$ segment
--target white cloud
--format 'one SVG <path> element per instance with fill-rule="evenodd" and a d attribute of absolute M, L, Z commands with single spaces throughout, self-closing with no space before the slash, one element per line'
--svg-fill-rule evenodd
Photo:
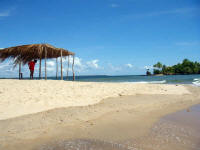
<path fill-rule="evenodd" d="M 74 60 L 74 64 L 75 66 L 79 66 L 79 67 L 83 66 L 82 61 L 82 59 L 78 57 L 75 57 Z M 73 62 L 73 58 L 71 55 L 69 58 L 69 63 L 72 64 Z M 68 57 L 65 58 L 67 59 L 63 59 L 63 62 L 68 62 Z"/>
<path fill-rule="evenodd" d="M 47 71 L 55 71 L 56 69 L 52 67 L 47 67 Z"/>
<path fill-rule="evenodd" d="M 199 8 L 178 8 L 176 9 L 168 10 L 164 10 L 152 12 L 140 14 L 128 14 L 124 16 L 122 16 L 126 19 L 140 18 L 147 17 L 154 17 L 164 15 L 184 15 L 193 14 L 197 14 L 196 11 L 198 11 Z"/>
<path fill-rule="evenodd" d="M 113 65 L 109 63 L 108 65 L 111 70 L 114 71 L 121 71 L 122 69 L 122 67 L 117 66 L 113 66 Z"/>
<path fill-rule="evenodd" d="M 5 17 L 10 16 L 10 10 L 5 10 L 7 11 L 0 12 L 0 17 Z"/>
<path fill-rule="evenodd" d="M 97 59 L 87 60 L 83 60 L 79 57 L 75 57 L 75 59 L 74 64 L 75 62 L 74 69 L 76 75 L 104 74 L 116 75 L 119 74 L 132 74 L 133 72 L 133 70 L 128 68 L 134 68 L 134 72 L 136 67 L 129 63 L 121 65 L 115 65 L 110 63 L 106 64 L 103 66 L 100 65 L 100 61 Z M 17 66 L 13 71 L 13 61 L 7 61 L 7 59 L 4 63 L 0 63 L 0 77 L 17 77 L 18 75 L 18 71 L 19 67 Z M 48 77 L 57 75 L 56 74 L 56 60 L 54 59 L 52 59 L 47 61 L 47 75 Z M 29 77 L 29 70 L 28 65 L 24 65 L 26 66 L 22 66 L 22 72 L 24 77 Z M 67 60 L 69 59 L 63 59 L 63 75 L 66 76 L 67 66 Z M 35 67 L 35 71 L 34 76 L 37 77 L 38 77 L 39 71 L 39 63 L 37 63 Z M 69 75 L 72 75 L 72 67 L 73 57 L 70 57 L 70 64 L 69 71 Z M 43 78 L 45 74 L 44 71 L 45 70 L 44 68 L 45 64 L 43 59 L 42 64 L 42 74 Z M 60 59 L 58 59 L 58 75 L 60 75 Z"/>
<path fill-rule="evenodd" d="M 74 61 L 74 65 L 77 66 L 82 67 L 83 65 L 81 61 L 83 60 L 79 59 L 81 58 L 75 57 Z"/>
<path fill-rule="evenodd" d="M 114 4 L 114 3 L 110 5 L 112 8 L 116 8 L 120 6 L 118 4 Z"/>
<path fill-rule="evenodd" d="M 129 68 L 133 68 L 133 65 L 131 64 L 125 64 L 125 66 Z"/>
<path fill-rule="evenodd" d="M 9 72 L 15 72 L 16 70 L 12 68 L 8 68 L 4 71 Z"/>
<path fill-rule="evenodd" d="M 197 9 L 195 8 L 176 8 L 178 9 L 171 10 L 167 10 L 155 12 L 149 13 L 145 15 L 149 16 L 155 16 L 169 14 L 182 14 L 189 13 Z"/>
<path fill-rule="evenodd" d="M 53 61 L 49 61 L 48 60 L 47 65 L 53 67 L 55 64 L 55 62 Z"/>
<path fill-rule="evenodd" d="M 83 62 L 81 58 L 77 57 L 75 57 L 74 62 L 74 70 L 77 72 L 82 72 L 86 71 L 86 67 L 87 68 L 85 64 Z M 70 56 L 69 59 L 69 70 L 71 73 L 72 67 L 71 69 L 73 61 L 73 57 Z M 62 61 L 67 64 L 68 62 L 68 57 L 65 57 L 67 58 Z"/>
<path fill-rule="evenodd" d="M 194 41 L 196 42 L 177 42 L 176 45 L 181 46 L 195 46 L 200 45 L 200 42 Z"/>
<path fill-rule="evenodd" d="M 3 68 L 10 66 L 6 64 L 2 64 L 4 65 L 0 65 L 0 69 L 5 69 Z"/>
<path fill-rule="evenodd" d="M 9 62 L 5 62 L 1 63 L 0 61 L 0 69 L 8 68 L 13 66 L 14 65 Z"/>
<path fill-rule="evenodd" d="M 77 72 L 84 72 L 86 70 L 86 66 L 82 63 L 82 59 L 78 57 L 75 57 L 74 62 L 74 70 Z M 71 60 L 70 61 L 72 65 L 73 60 L 71 56 Z"/>
<path fill-rule="evenodd" d="M 87 72 L 92 70 L 95 69 L 100 69 L 100 65 L 99 67 L 98 62 L 100 60 L 95 59 L 90 61 L 84 61 L 80 58 L 79 57 L 75 57 L 74 62 L 74 68 L 75 72 L 83 73 L 87 73 Z M 73 57 L 70 56 L 69 59 L 69 71 L 70 73 L 72 69 Z M 68 58 L 67 56 L 64 60 L 63 58 L 63 67 L 67 67 L 68 62 Z M 57 62 L 60 63 L 60 60 Z M 66 70 L 65 68 L 64 72 Z"/>
<path fill-rule="evenodd" d="M 89 66 L 87 67 L 98 69 L 99 68 L 98 61 L 100 61 L 96 59 L 91 61 L 86 62 L 86 64 Z"/>
<path fill-rule="evenodd" d="M 153 69 L 153 66 L 144 66 L 144 69 Z"/>
<path fill-rule="evenodd" d="M 2 11 L 1 9 L 0 13 L 0 17 L 6 17 L 11 16 L 11 14 L 16 8 L 17 7 L 13 6 L 7 9 Z"/>

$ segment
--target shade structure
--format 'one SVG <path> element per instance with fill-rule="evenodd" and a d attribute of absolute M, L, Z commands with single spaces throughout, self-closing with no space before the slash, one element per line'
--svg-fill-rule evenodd
<path fill-rule="evenodd" d="M 64 57 L 72 55 L 73 56 L 76 54 L 74 53 L 62 48 L 57 48 L 49 44 L 31 44 L 29 45 L 23 45 L 12 47 L 7 48 L 0 50 L 0 61 L 2 62 L 9 58 L 14 59 L 14 67 L 19 64 L 20 66 L 22 62 L 25 65 L 26 64 L 30 61 L 34 59 L 39 59 L 40 61 L 40 74 L 41 72 L 41 60 L 44 59 L 46 63 L 46 59 L 56 58 L 60 57 Z"/>
<path fill-rule="evenodd" d="M 74 53 L 67 50 L 61 48 L 57 48 L 49 44 L 31 44 L 29 45 L 24 45 L 12 47 L 7 48 L 0 50 L 0 61 L 3 61 L 8 58 L 13 58 L 14 60 L 14 64 L 19 64 L 19 60 L 20 61 L 24 64 L 25 64 L 34 59 L 45 59 L 45 51 L 47 51 L 47 59 L 52 58 L 57 58 L 61 56 L 61 52 L 59 51 L 62 51 L 62 56 L 76 55 Z"/>

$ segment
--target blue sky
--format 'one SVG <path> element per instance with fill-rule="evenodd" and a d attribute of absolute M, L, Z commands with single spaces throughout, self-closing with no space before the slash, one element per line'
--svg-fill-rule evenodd
<path fill-rule="evenodd" d="M 200 0 L 0 0 L 0 48 L 4 48 L 16 45 L 38 43 L 47 43 L 70 50 L 76 53 L 76 74 L 81 75 L 87 75 L 102 74 L 111 75 L 134 74 L 145 74 L 145 66 L 150 67 L 158 61 L 168 65 L 172 65 L 182 61 L 185 58 L 195 61 L 200 61 Z M 12 70 L 12 61 L 7 61 L 0 64 L 0 77 L 10 76 L 11 77 L 17 76 L 17 69 Z M 55 60 L 49 60 L 48 71 L 48 75 L 55 75 Z M 28 68 L 24 65 L 23 70 L 25 75 L 28 75 Z"/>

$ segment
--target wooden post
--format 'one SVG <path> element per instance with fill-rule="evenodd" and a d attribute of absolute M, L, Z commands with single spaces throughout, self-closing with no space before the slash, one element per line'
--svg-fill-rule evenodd
<path fill-rule="evenodd" d="M 39 79 L 41 79 L 42 78 L 41 73 L 41 64 L 43 52 L 43 47 L 41 47 L 40 52 L 40 56 L 39 69 Z"/>
<path fill-rule="evenodd" d="M 75 76 L 74 69 L 74 54 L 73 57 L 73 62 L 72 66 L 73 78 L 73 82 L 75 80 Z"/>
<path fill-rule="evenodd" d="M 67 71 L 67 75 L 66 79 L 68 80 L 68 76 L 69 68 L 69 54 L 68 57 L 68 64 Z"/>
<path fill-rule="evenodd" d="M 39 79 L 41 79 L 41 58 L 40 56 L 39 68 Z"/>
<path fill-rule="evenodd" d="M 56 79 L 58 79 L 58 61 L 56 57 Z"/>
<path fill-rule="evenodd" d="M 61 80 L 63 80 L 63 76 L 62 63 L 62 48 L 61 51 L 61 57 L 60 62 L 61 60 Z"/>
<path fill-rule="evenodd" d="M 21 79 L 21 61 L 20 59 L 19 66 L 19 79 Z"/>
<path fill-rule="evenodd" d="M 47 53 L 46 47 L 45 49 L 45 80 L 47 80 L 47 70 L 46 67 L 47 69 L 46 65 Z"/>

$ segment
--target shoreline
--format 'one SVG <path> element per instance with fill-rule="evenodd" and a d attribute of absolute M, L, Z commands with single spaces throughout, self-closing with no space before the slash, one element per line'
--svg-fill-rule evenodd
<path fill-rule="evenodd" d="M 108 98 L 103 100 L 96 104 L 87 106 L 80 106 L 64 108 L 58 108 L 37 113 L 0 121 L 0 129 L 1 133 L 0 138 L 0 143 L 2 143 L 2 149 L 13 150 L 17 148 L 27 150 L 31 150 L 33 149 L 38 150 L 43 146 L 48 146 L 54 143 L 55 145 L 64 140 L 89 139 L 95 139 L 105 141 L 111 141 L 119 143 L 123 142 L 127 140 L 142 137 L 148 134 L 149 130 L 159 118 L 166 115 L 186 108 L 192 105 L 200 103 L 200 89 L 195 87 L 187 86 L 187 88 L 192 94 L 177 95 L 171 94 L 138 94 L 131 96 L 122 96 L 115 98 Z"/>

